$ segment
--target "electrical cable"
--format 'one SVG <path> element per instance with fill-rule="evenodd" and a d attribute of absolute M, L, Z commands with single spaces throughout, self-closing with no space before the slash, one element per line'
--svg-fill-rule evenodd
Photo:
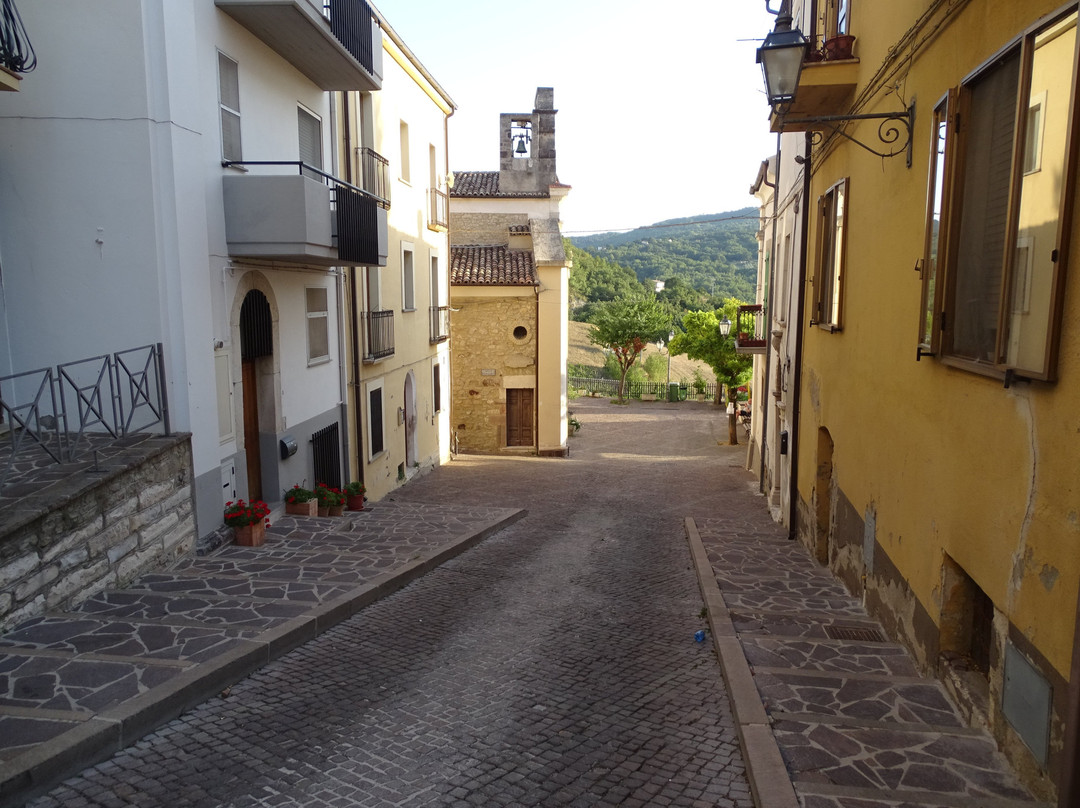
<path fill-rule="evenodd" d="M 0 5 L 0 66 L 16 73 L 28 73 L 37 66 L 36 56 L 18 11 L 13 0 L 1 0 Z"/>

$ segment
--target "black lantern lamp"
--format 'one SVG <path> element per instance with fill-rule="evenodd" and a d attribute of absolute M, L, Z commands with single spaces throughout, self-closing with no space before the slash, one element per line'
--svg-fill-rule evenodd
<path fill-rule="evenodd" d="M 769 103 L 775 107 L 789 106 L 794 99 L 799 78 L 809 45 L 808 40 L 798 28 L 792 29 L 792 16 L 790 12 L 790 0 L 783 0 L 774 29 L 766 38 L 757 52 L 757 62 L 761 64 Z"/>
<path fill-rule="evenodd" d="M 809 46 L 808 40 L 798 28 L 793 28 L 789 0 L 782 0 L 774 28 L 757 51 L 757 61 L 762 67 L 768 100 L 783 124 L 810 124 L 828 129 L 877 156 L 885 158 L 906 154 L 908 168 L 912 166 L 912 135 L 915 117 L 915 102 L 899 112 L 832 115 L 796 118 L 788 117 L 787 113 L 794 102 L 800 77 Z M 880 120 L 877 135 L 885 150 L 877 149 L 855 138 L 841 125 L 858 120 Z"/>
<path fill-rule="evenodd" d="M 725 338 L 729 336 L 731 329 L 732 323 L 726 315 L 725 315 L 718 325 L 718 329 L 721 337 Z"/>

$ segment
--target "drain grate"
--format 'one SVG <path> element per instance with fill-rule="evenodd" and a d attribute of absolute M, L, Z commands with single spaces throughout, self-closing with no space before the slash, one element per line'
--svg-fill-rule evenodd
<path fill-rule="evenodd" d="M 828 625 L 824 627 L 825 634 L 831 639 L 838 640 L 884 643 L 886 639 L 881 632 L 874 628 Z"/>

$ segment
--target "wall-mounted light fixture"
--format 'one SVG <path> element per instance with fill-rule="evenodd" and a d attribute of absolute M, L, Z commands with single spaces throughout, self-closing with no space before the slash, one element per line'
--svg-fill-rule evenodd
<path fill-rule="evenodd" d="M 829 129 L 879 157 L 893 157 L 906 152 L 908 168 L 912 166 L 912 137 L 915 115 L 914 101 L 903 111 L 887 113 L 872 113 L 791 118 L 786 116 L 796 97 L 799 80 L 808 50 L 808 41 L 798 28 L 793 28 L 789 0 L 782 0 L 773 31 L 765 39 L 757 51 L 757 61 L 762 67 L 768 100 L 781 120 L 781 124 L 822 124 Z M 843 129 L 842 124 L 857 120 L 880 120 L 878 139 L 890 149 L 878 150 L 858 140 Z"/>

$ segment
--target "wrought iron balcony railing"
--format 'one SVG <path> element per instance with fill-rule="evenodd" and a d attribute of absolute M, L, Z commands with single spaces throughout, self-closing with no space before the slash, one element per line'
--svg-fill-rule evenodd
<path fill-rule="evenodd" d="M 394 312 L 390 310 L 364 312 L 364 318 L 365 336 L 364 361 L 371 362 L 393 355 L 395 351 L 394 336 Z"/>
<path fill-rule="evenodd" d="M 450 335 L 449 327 L 450 323 L 450 306 L 434 306 L 430 308 L 430 342 L 435 343 L 442 342 L 448 339 Z"/>
<path fill-rule="evenodd" d="M 766 326 L 763 307 L 761 304 L 739 306 L 737 310 L 735 347 L 737 353 L 750 354 L 758 354 L 765 353 L 767 342 Z"/>
<path fill-rule="evenodd" d="M 428 220 L 428 228 L 432 230 L 443 231 L 447 230 L 449 226 L 448 217 L 448 193 L 432 188 L 428 190 L 429 205 Z"/>
<path fill-rule="evenodd" d="M 330 0 L 324 4 L 324 14 L 328 17 L 333 35 L 369 73 L 373 73 L 373 42 L 372 33 L 373 21 L 371 9 L 364 0 Z"/>
<path fill-rule="evenodd" d="M 390 184 L 388 160 L 372 149 L 367 147 L 356 147 L 356 151 L 361 180 L 360 185 L 364 191 L 375 197 L 381 207 L 389 210 L 390 204 Z"/>

